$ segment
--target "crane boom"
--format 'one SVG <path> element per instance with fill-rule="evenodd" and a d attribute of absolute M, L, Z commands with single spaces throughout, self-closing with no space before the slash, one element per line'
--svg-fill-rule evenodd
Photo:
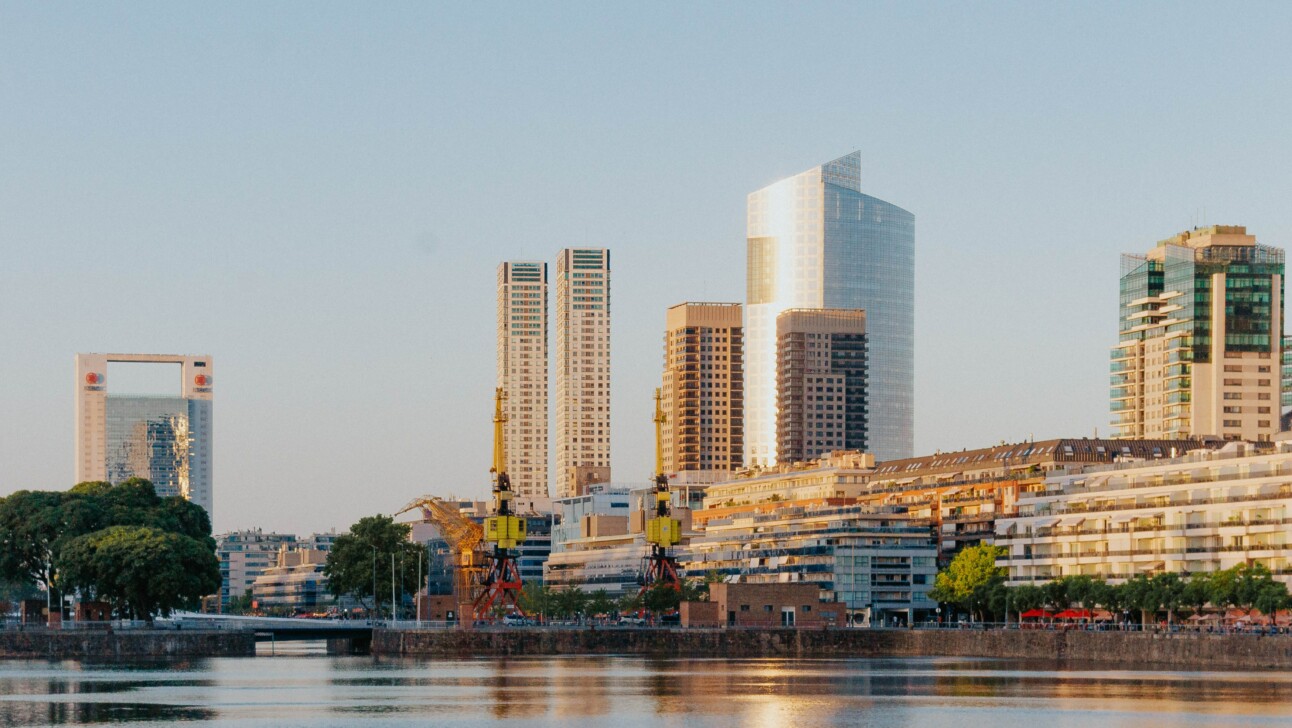
<path fill-rule="evenodd" d="M 479 550 L 483 539 L 483 527 L 461 514 L 457 508 L 437 497 L 423 496 L 412 501 L 394 516 L 398 516 L 415 509 L 420 509 L 424 520 L 437 526 L 455 556 L 454 585 L 454 594 L 459 605 L 472 605 L 477 595 L 477 582 L 481 571 Z M 459 606 L 459 615 L 464 610 Z"/>
<path fill-rule="evenodd" d="M 649 549 L 641 581 L 643 593 L 656 584 L 662 583 L 680 590 L 681 586 L 677 570 L 677 560 L 671 553 L 671 547 L 681 541 L 680 522 L 671 516 L 671 497 L 668 478 L 664 470 L 662 446 L 662 428 L 667 419 L 662 407 L 661 391 L 657 388 L 654 395 L 655 403 L 655 437 L 656 471 L 654 478 L 654 491 L 653 516 L 646 521 L 646 533 Z"/>

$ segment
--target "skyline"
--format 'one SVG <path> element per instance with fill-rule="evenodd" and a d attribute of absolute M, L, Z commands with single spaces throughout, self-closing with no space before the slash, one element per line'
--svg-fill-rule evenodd
<path fill-rule="evenodd" d="M 949 10 L 927 18 L 917 10 L 837 7 L 738 13 L 717 7 L 625 12 L 622 24 L 514 8 L 503 23 L 424 9 L 245 13 L 215 8 L 200 25 L 190 9 L 161 7 L 155 16 L 123 19 L 124 9 L 0 6 L 0 163 L 0 337 L 0 493 L 73 485 L 73 355 L 90 351 L 208 352 L 222 364 L 215 469 L 217 530 L 252 527 L 301 533 L 346 527 L 358 512 L 391 511 L 425 490 L 484 498 L 488 488 L 496 266 L 503 260 L 550 260 L 564 247 L 606 247 L 615 254 L 613 469 L 616 481 L 649 483 L 652 394 L 660 379 L 665 310 L 684 301 L 744 301 L 744 201 L 748 192 L 859 148 L 867 192 L 916 213 L 916 455 L 1024 439 L 1109 434 L 1107 353 L 1116 343 L 1118 257 L 1203 223 L 1243 225 L 1261 241 L 1284 249 L 1292 238 L 1287 171 L 1292 151 L 1281 124 L 1292 104 L 1277 38 L 1290 13 L 1275 4 L 1237 20 L 1218 10 L 1119 8 L 1117 28 L 1097 8 Z M 831 43 L 842 60 L 822 69 L 798 56 Z M 463 340 L 463 350 L 437 356 L 436 339 Z M 835 86 L 866 92 L 864 97 L 820 93 Z M 464 302 L 451 318 L 436 315 L 450 301 Z"/>

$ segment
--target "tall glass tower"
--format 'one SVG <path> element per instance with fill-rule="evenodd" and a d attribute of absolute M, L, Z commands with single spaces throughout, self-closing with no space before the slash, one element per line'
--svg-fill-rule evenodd
<path fill-rule="evenodd" d="M 908 211 L 860 192 L 860 152 L 853 153 L 770 185 L 747 196 L 747 294 L 745 436 L 747 465 L 770 465 L 777 462 L 776 323 L 778 314 L 793 308 L 865 309 L 869 344 L 869 448 L 878 460 L 912 457 L 914 428 L 914 216 Z"/>

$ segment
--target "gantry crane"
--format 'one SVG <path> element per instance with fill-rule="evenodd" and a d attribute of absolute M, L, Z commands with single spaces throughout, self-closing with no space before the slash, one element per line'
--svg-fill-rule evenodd
<path fill-rule="evenodd" d="M 493 514 L 485 519 L 484 538 L 493 548 L 486 547 L 484 576 L 481 581 L 483 589 L 474 602 L 474 615 L 477 620 L 493 619 L 496 608 L 509 609 L 524 615 L 519 599 L 522 584 L 518 566 L 516 547 L 526 539 L 526 520 L 515 515 L 512 502 L 514 495 L 506 469 L 506 458 L 504 436 L 504 424 L 507 420 L 502 408 L 506 395 L 502 388 L 496 388 L 495 399 L 493 465 L 490 472 L 493 476 Z"/>
<path fill-rule="evenodd" d="M 655 389 L 655 470 L 653 498 L 653 516 L 646 521 L 646 530 L 649 552 L 646 558 L 643 573 L 641 594 L 656 585 L 662 583 L 680 591 L 681 587 L 677 569 L 677 561 L 670 548 L 680 542 L 680 522 L 671 516 L 671 494 L 667 475 L 664 471 L 662 444 L 662 426 L 667 420 L 662 408 L 661 391 Z"/>
<path fill-rule="evenodd" d="M 455 556 L 454 589 L 459 615 L 472 608 L 478 591 L 477 585 L 481 571 L 479 550 L 483 539 L 483 527 L 460 513 L 457 507 L 434 496 L 426 496 L 413 500 L 402 509 L 395 516 L 420 508 L 425 521 L 436 525 Z"/>

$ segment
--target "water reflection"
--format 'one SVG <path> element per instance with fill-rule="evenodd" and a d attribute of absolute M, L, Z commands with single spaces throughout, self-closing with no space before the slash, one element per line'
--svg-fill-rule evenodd
<path fill-rule="evenodd" d="M 65 662 L 0 662 L 0 725 L 133 724 L 200 721 L 213 725 L 263 726 L 404 725 L 410 720 L 453 726 L 536 725 L 633 727 L 638 726 L 889 726 L 978 725 L 1033 727 L 1177 725 L 1204 726 L 1285 725 L 1292 721 L 1292 676 L 1269 672 L 1235 673 L 1120 671 L 1024 662 L 956 659 L 756 660 L 571 657 L 461 660 L 398 660 L 323 656 L 306 649 L 293 656 L 117 664 Z"/>

